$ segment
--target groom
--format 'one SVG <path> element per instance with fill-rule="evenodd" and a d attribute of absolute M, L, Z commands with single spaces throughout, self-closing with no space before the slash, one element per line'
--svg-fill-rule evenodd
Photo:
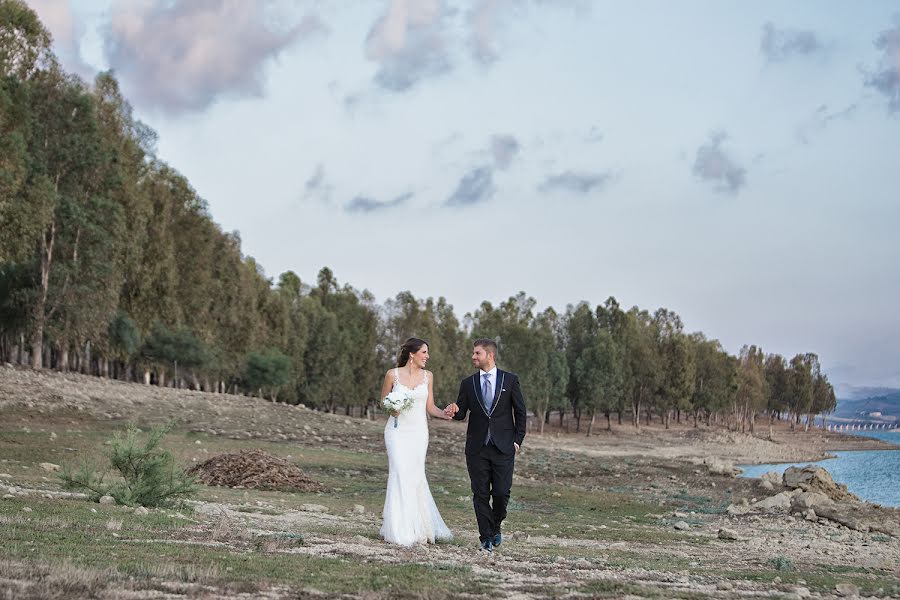
<path fill-rule="evenodd" d="M 526 407 L 517 375 L 496 368 L 497 344 L 491 339 L 479 339 L 474 342 L 472 361 L 478 372 L 462 380 L 457 401 L 445 407 L 445 413 L 456 420 L 463 420 L 470 411 L 465 451 L 481 545 L 481 549 L 490 552 L 502 543 L 501 524 L 506 516 L 512 481 L 515 458 L 526 434 Z"/>

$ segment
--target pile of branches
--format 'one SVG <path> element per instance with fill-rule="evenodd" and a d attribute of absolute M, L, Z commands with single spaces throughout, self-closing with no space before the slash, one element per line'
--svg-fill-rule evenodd
<path fill-rule="evenodd" d="M 323 485 L 308 477 L 295 465 L 284 459 L 257 449 L 250 449 L 232 453 L 220 454 L 189 469 L 188 474 L 195 476 L 206 485 L 236 488 L 252 488 L 266 490 L 312 492 L 323 490 Z"/>

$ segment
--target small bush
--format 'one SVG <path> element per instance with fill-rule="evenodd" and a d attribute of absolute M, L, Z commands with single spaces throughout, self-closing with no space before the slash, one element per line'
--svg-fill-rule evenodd
<path fill-rule="evenodd" d="M 124 433 L 116 433 L 110 442 L 110 449 L 107 456 L 109 465 L 100 470 L 87 463 L 74 471 L 65 466 L 61 472 L 60 477 L 65 488 L 83 490 L 95 501 L 105 495 L 112 496 L 120 505 L 152 507 L 170 505 L 176 501 L 190 496 L 197 491 L 196 480 L 177 467 L 171 453 L 158 447 L 161 440 L 172 428 L 172 423 L 153 428 L 145 435 L 135 424 L 130 424 Z M 118 474 L 109 481 L 110 473 Z"/>
<path fill-rule="evenodd" d="M 769 561 L 772 566 L 778 571 L 793 571 L 795 568 L 793 561 L 790 558 L 780 555 L 773 558 Z"/>

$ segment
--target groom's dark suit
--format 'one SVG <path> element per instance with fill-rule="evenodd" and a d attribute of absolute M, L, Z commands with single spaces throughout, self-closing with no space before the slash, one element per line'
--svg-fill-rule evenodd
<path fill-rule="evenodd" d="M 473 501 L 481 542 L 487 541 L 500 532 L 501 523 L 506 516 L 512 480 L 516 450 L 513 443 L 521 446 L 526 433 L 526 411 L 524 399 L 517 375 L 497 369 L 492 402 L 489 409 L 482 396 L 481 371 L 462 380 L 456 403 L 459 409 L 453 418 L 462 421 L 471 412 L 468 425 L 465 452 L 473 496 Z M 486 442 L 490 430 L 490 442 Z M 493 498 L 493 508 L 490 502 Z"/>

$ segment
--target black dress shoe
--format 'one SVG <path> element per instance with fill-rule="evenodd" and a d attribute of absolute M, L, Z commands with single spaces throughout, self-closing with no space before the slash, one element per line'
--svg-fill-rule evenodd
<path fill-rule="evenodd" d="M 493 536 L 492 541 L 492 546 L 500 546 L 502 542 L 502 534 L 503 533 L 499 532 Z"/>
<path fill-rule="evenodd" d="M 489 553 L 492 553 L 492 544 L 491 540 L 487 540 L 483 542 L 481 542 L 481 546 L 480 549 Z"/>

